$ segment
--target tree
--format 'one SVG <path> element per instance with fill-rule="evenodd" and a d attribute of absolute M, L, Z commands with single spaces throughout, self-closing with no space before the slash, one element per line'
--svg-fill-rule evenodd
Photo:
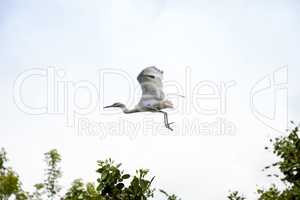
<path fill-rule="evenodd" d="M 45 179 L 43 183 L 34 184 L 35 191 L 32 193 L 26 192 L 22 190 L 19 178 L 13 170 L 5 165 L 8 160 L 4 148 L 0 152 L 0 200 L 8 200 L 11 196 L 16 200 L 42 200 L 47 198 L 53 200 L 134 200 L 147 200 L 154 196 L 154 192 L 155 190 L 151 185 L 155 177 L 148 178 L 149 170 L 143 169 L 136 170 L 135 175 L 131 175 L 120 169 L 121 164 L 116 164 L 113 160 L 109 159 L 97 162 L 97 172 L 99 176 L 96 181 L 96 183 L 89 183 L 85 184 L 81 179 L 77 179 L 72 182 L 71 186 L 61 198 L 59 194 L 62 187 L 59 184 L 59 179 L 62 175 L 62 173 L 59 165 L 61 161 L 61 157 L 57 150 L 51 150 L 44 154 L 47 167 L 45 170 Z M 160 191 L 167 196 L 167 200 L 180 200 L 177 196 L 169 194 L 161 189 Z"/>
<path fill-rule="evenodd" d="M 47 195 L 51 200 L 58 199 L 60 190 L 61 190 L 61 186 L 59 184 L 59 179 L 62 175 L 61 168 L 60 170 L 59 164 L 61 161 L 61 157 L 57 150 L 55 149 L 54 149 L 44 154 L 45 156 L 45 161 L 47 165 L 45 172 L 46 179 L 44 180 L 44 184 Z M 42 185 L 38 185 L 41 187 L 42 187 Z"/>
<path fill-rule="evenodd" d="M 85 185 L 81 179 L 77 179 L 75 180 L 74 180 L 71 187 L 65 195 L 64 200 L 103 200 L 103 199 L 99 193 L 97 191 L 93 183 L 88 183 Z"/>
<path fill-rule="evenodd" d="M 99 178 L 97 180 L 97 184 L 89 183 L 85 185 L 80 178 L 73 182 L 71 187 L 65 195 L 63 199 L 66 200 L 82 200 L 80 199 L 89 200 L 145 200 L 149 199 L 154 196 L 154 192 L 155 190 L 151 185 L 155 177 L 147 178 L 150 170 L 140 169 L 135 171 L 137 172 L 133 176 L 124 172 L 121 168 L 120 170 L 121 164 L 117 164 L 110 159 L 102 161 L 98 161 L 98 166 L 97 173 L 99 174 Z M 159 190 L 167 196 L 167 200 L 180 200 L 176 195 L 170 195 L 164 191 Z"/>
<path fill-rule="evenodd" d="M 256 189 L 259 196 L 258 200 L 300 200 L 300 145 L 299 130 L 299 126 L 295 126 L 292 130 L 290 130 L 288 135 L 275 138 L 275 140 L 270 140 L 272 146 L 273 152 L 279 159 L 279 161 L 265 167 L 264 170 L 269 170 L 276 167 L 280 170 L 281 174 L 268 174 L 268 178 L 272 176 L 280 179 L 287 187 L 282 190 L 278 189 L 274 183 L 267 189 Z M 237 193 L 235 197 L 240 197 Z M 266 147 L 264 148 L 268 150 L 270 148 Z"/>
<path fill-rule="evenodd" d="M 12 168 L 6 166 L 6 163 L 8 160 L 6 151 L 2 148 L 0 151 L 0 200 L 7 200 L 11 197 L 13 197 L 17 200 L 23 200 L 27 199 L 27 194 L 23 191 L 21 187 L 21 183 L 18 176 L 12 169 Z"/>
<path fill-rule="evenodd" d="M 153 190 L 150 186 L 154 178 L 153 176 L 149 181 L 146 177 L 149 171 L 144 169 L 137 170 L 136 175 L 132 177 L 130 184 L 126 188 L 124 181 L 130 178 L 130 175 L 125 173 L 119 169 L 122 164 L 116 164 L 110 159 L 103 161 L 98 161 L 98 168 L 97 172 L 100 174 L 100 178 L 97 179 L 98 185 L 97 190 L 104 198 L 106 200 L 112 199 L 117 200 L 137 199 L 144 200 L 148 199 L 149 197 L 153 197 Z"/>

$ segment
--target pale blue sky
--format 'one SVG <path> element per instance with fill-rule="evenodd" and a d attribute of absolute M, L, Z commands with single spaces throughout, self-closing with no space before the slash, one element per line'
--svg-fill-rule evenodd
<path fill-rule="evenodd" d="M 58 148 L 63 157 L 62 167 L 64 171 L 63 185 L 66 189 L 72 180 L 79 177 L 89 180 L 95 180 L 96 160 L 110 157 L 124 164 L 125 169 L 130 171 L 142 167 L 149 168 L 157 178 L 155 184 L 179 195 L 184 199 L 224 199 L 229 189 L 239 189 L 252 199 L 257 185 L 267 186 L 270 182 L 260 170 L 275 158 L 263 149 L 269 138 L 280 134 L 257 120 L 252 113 L 249 105 L 250 91 L 257 81 L 283 66 L 288 65 L 289 119 L 299 120 L 299 71 L 300 62 L 298 56 L 300 49 L 300 3 L 296 1 L 248 1 L 238 0 L 222 1 L 198 1 L 194 0 L 182 1 L 160 0 L 143 1 L 139 0 L 90 0 L 86 1 L 72 0 L 27 0 L 1 0 L 0 11 L 0 87 L 2 94 L 0 101 L 1 114 L 0 145 L 7 149 L 13 166 L 21 175 L 25 188 L 30 189 L 33 184 L 42 180 L 43 166 L 43 153 L 52 148 Z M 192 87 L 204 79 L 215 83 L 233 81 L 237 83 L 229 90 L 226 114 L 212 116 L 200 115 L 195 112 L 185 113 L 183 107 L 187 106 L 192 98 L 191 94 L 177 104 L 179 113 L 174 112 L 169 116 L 176 124 L 177 133 L 182 134 L 181 128 L 185 126 L 183 120 L 198 120 L 210 122 L 216 118 L 221 117 L 234 123 L 237 129 L 234 136 L 179 136 L 175 137 L 167 135 L 151 136 L 143 136 L 141 131 L 137 131 L 138 137 L 132 140 L 127 136 L 112 136 L 102 140 L 96 136 L 77 136 L 74 127 L 67 127 L 65 115 L 58 114 L 28 115 L 19 110 L 13 101 L 13 85 L 19 74 L 34 67 L 45 69 L 50 66 L 64 70 L 66 75 L 61 81 L 89 81 L 100 89 L 98 71 L 105 68 L 125 71 L 134 80 L 142 68 L 153 64 L 165 71 L 165 81 L 176 81 L 186 87 L 185 67 L 190 66 Z M 97 109 L 92 113 L 82 116 L 94 122 L 101 122 L 105 124 L 123 119 L 142 124 L 143 119 L 154 120 L 161 124 L 161 116 L 148 114 L 124 115 L 117 111 L 114 115 L 108 115 Z M 117 77 L 111 77 L 103 83 L 105 88 L 104 99 L 105 104 L 126 100 L 129 95 L 128 85 Z M 24 85 L 24 100 L 31 105 L 44 105 L 46 99 L 45 82 L 41 79 L 34 79 Z M 272 93 L 258 98 L 259 107 L 266 112 L 272 111 Z M 85 102 L 86 95 L 83 91 L 82 98 L 78 96 L 80 102 Z M 138 83 L 134 82 L 133 86 L 138 88 Z M 172 88 L 165 88 L 171 93 Z"/>

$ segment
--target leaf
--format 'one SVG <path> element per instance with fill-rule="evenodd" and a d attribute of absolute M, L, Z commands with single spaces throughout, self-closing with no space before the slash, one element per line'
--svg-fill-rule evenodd
<path fill-rule="evenodd" d="M 115 186 L 119 189 L 122 190 L 123 189 L 125 185 L 123 183 L 119 183 Z"/>
<path fill-rule="evenodd" d="M 130 178 L 130 175 L 128 174 L 126 174 L 122 176 L 122 179 L 126 179 Z"/>

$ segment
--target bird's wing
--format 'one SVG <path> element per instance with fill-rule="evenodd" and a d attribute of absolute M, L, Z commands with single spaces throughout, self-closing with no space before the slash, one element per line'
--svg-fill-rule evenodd
<path fill-rule="evenodd" d="M 163 78 L 163 71 L 162 71 L 157 68 L 153 66 L 152 67 L 148 67 L 143 70 L 140 73 L 137 78 L 138 81 L 141 86 L 142 90 L 142 96 L 141 101 L 159 101 L 164 99 L 165 95 L 163 91 L 163 86 L 162 82 Z"/>

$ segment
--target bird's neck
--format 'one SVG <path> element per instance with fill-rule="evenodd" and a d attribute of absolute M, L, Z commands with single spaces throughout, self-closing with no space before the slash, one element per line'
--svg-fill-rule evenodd
<path fill-rule="evenodd" d="M 129 109 L 125 106 L 121 107 L 120 107 L 124 113 L 128 114 L 137 112 L 137 109 L 133 108 L 135 109 Z"/>

